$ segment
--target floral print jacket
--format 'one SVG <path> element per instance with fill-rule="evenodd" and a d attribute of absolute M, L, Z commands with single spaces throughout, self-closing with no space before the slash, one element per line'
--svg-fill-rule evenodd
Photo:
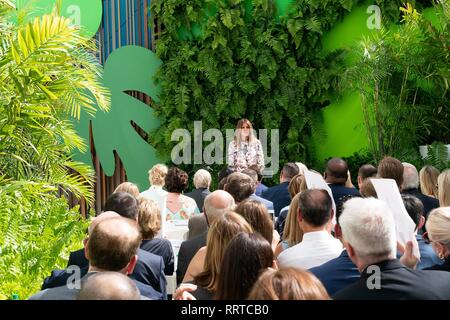
<path fill-rule="evenodd" d="M 253 142 L 241 142 L 240 148 L 235 141 L 231 142 L 228 149 L 228 166 L 238 173 L 244 170 L 253 165 L 257 165 L 261 173 L 264 168 L 264 155 L 262 146 L 260 140 L 256 140 Z"/>

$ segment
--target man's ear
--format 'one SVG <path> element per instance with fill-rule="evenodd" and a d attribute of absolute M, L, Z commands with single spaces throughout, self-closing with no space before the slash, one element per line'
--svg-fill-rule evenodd
<path fill-rule="evenodd" d="M 89 258 L 89 254 L 88 245 L 89 239 L 88 237 L 83 240 L 84 248 L 84 252 L 85 256 L 88 261 L 90 260 Z"/>
<path fill-rule="evenodd" d="M 351 245 L 351 244 L 346 241 L 345 240 L 345 245 L 348 255 L 350 258 L 354 258 L 355 257 L 355 253 L 354 249 Z"/>
<path fill-rule="evenodd" d="M 358 176 L 357 179 L 358 184 L 359 188 L 362 186 L 363 180 L 361 176 Z"/>
<path fill-rule="evenodd" d="M 136 265 L 138 260 L 138 256 L 136 255 L 134 255 L 131 259 L 127 266 L 126 267 L 126 274 L 128 275 L 132 274 L 134 269 Z"/>
<path fill-rule="evenodd" d="M 297 214 L 298 216 L 298 221 L 299 223 L 303 221 L 303 216 L 301 211 L 299 207 Z"/>
<path fill-rule="evenodd" d="M 418 224 L 417 229 L 418 230 L 419 230 L 424 226 L 426 218 L 425 220 L 425 218 L 422 214 Z"/>
<path fill-rule="evenodd" d="M 338 223 L 337 223 L 334 228 L 335 236 L 337 238 L 341 238 L 342 236 L 342 231 Z"/>
<path fill-rule="evenodd" d="M 274 259 L 272 263 L 272 264 L 271 268 L 275 270 L 278 270 L 278 265 L 276 260 Z"/>

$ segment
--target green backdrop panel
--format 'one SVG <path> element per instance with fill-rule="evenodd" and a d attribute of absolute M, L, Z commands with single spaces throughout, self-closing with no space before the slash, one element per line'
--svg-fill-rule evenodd
<path fill-rule="evenodd" d="M 141 137 L 132 126 L 132 121 L 147 132 L 159 126 L 159 122 L 154 115 L 154 111 L 151 107 L 131 96 L 126 92 L 137 91 L 148 95 L 153 101 L 158 102 L 159 87 L 151 80 L 162 63 L 153 52 L 145 48 L 134 46 L 126 46 L 115 50 L 109 57 L 104 66 L 104 84 L 111 90 L 111 108 L 109 112 L 97 111 L 95 117 L 91 118 L 83 114 L 77 128 L 78 132 L 87 132 L 90 120 L 92 123 L 94 141 L 99 159 L 106 174 L 110 176 L 114 174 L 115 162 L 113 150 L 118 153 L 126 169 L 128 180 L 137 184 L 141 191 L 148 186 L 147 174 L 148 170 L 153 164 L 165 161 L 158 158 L 156 150 Z M 77 155 L 77 160 L 85 161 L 89 159 L 89 155 Z"/>
<path fill-rule="evenodd" d="M 93 37 L 96 33 L 100 25 L 102 17 L 102 0 L 62 0 L 61 15 L 68 18 L 71 18 L 73 24 L 81 27 L 82 33 L 85 36 L 89 38 Z M 56 2 L 56 0 L 17 0 L 17 7 L 19 10 L 23 8 L 30 8 L 31 13 L 29 17 L 33 18 L 42 16 L 42 15 L 51 13 Z"/>

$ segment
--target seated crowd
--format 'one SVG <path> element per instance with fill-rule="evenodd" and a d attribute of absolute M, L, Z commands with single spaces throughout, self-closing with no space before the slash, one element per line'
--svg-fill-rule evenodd
<path fill-rule="evenodd" d="M 352 183 L 347 162 L 337 157 L 328 161 L 323 178 L 329 189 L 308 188 L 308 168 L 300 163 L 286 163 L 281 170 L 279 184 L 271 187 L 264 186 L 259 166 L 252 166 L 238 172 L 226 167 L 219 173 L 218 190 L 211 190 L 212 178 L 208 170 L 198 169 L 193 178 L 194 190 L 184 193 L 189 183 L 188 173 L 176 167 L 168 168 L 160 163 L 149 170 L 150 189 L 140 192 L 135 184 L 127 182 L 120 185 L 108 199 L 102 212 L 90 222 L 83 248 L 71 253 L 66 270 L 55 270 L 45 279 L 41 291 L 31 296 L 31 300 L 163 300 L 168 299 L 191 300 L 263 300 L 450 299 L 450 168 L 441 172 L 429 165 L 418 171 L 414 165 L 386 156 L 377 166 L 366 164 L 359 168 L 356 188 Z M 378 199 L 373 178 L 394 179 L 408 216 L 415 226 L 407 243 L 397 236 L 399 222 L 389 203 Z M 166 221 L 185 220 L 189 230 L 178 250 L 174 250 L 173 243 L 164 236 L 163 228 Z M 167 293 L 167 276 L 176 277 L 177 289 Z"/>

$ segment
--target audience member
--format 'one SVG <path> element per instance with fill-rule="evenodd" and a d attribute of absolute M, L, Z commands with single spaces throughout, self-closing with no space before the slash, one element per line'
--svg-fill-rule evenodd
<path fill-rule="evenodd" d="M 129 278 L 122 274 L 117 272 L 110 272 L 106 271 L 104 272 L 96 273 L 89 277 L 83 284 L 76 298 L 78 300 L 140 300 L 141 298 L 140 293 L 134 282 Z"/>
<path fill-rule="evenodd" d="M 191 293 L 197 300 L 208 300 L 212 299 L 213 294 L 217 291 L 220 272 L 220 267 L 225 250 L 233 238 L 240 232 L 252 233 L 253 231 L 251 227 L 243 217 L 233 212 L 228 212 L 218 218 L 210 228 L 208 234 L 206 247 L 201 248 L 193 258 L 186 272 L 183 282 L 192 282 L 197 285 L 197 289 Z"/>
<path fill-rule="evenodd" d="M 377 173 L 377 168 L 370 164 L 365 164 L 360 167 L 358 171 L 358 178 L 357 176 L 358 188 L 360 189 L 360 191 L 364 181 L 369 178 L 373 178 L 376 177 Z"/>
<path fill-rule="evenodd" d="M 428 165 L 426 165 L 420 170 L 419 174 L 420 186 L 422 194 L 426 195 L 431 197 L 438 198 L 438 196 L 437 179 L 440 173 L 435 167 Z"/>
<path fill-rule="evenodd" d="M 404 169 L 403 173 L 402 194 L 408 194 L 414 196 L 420 200 L 423 205 L 423 213 L 426 218 L 431 210 L 435 208 L 439 207 L 439 201 L 435 198 L 424 195 L 419 191 L 419 175 L 415 166 L 411 164 L 403 162 Z"/>
<path fill-rule="evenodd" d="M 450 169 L 448 169 L 444 171 L 438 176 L 438 194 L 439 202 L 441 207 L 446 207 L 450 206 Z"/>
<path fill-rule="evenodd" d="M 256 195 L 256 186 L 252 195 L 250 195 L 249 199 L 255 200 L 263 204 L 267 209 L 271 215 L 272 216 L 273 216 L 274 210 L 273 204 L 272 202 L 261 197 Z M 242 173 L 248 175 L 254 182 L 255 187 L 258 183 L 258 176 L 257 172 L 252 169 L 249 168 L 242 171 Z"/>
<path fill-rule="evenodd" d="M 418 234 L 418 230 L 422 230 L 421 229 L 425 223 L 424 210 L 423 202 L 421 202 L 419 198 L 409 194 L 403 194 L 402 197 L 405 208 L 411 218 L 416 225 L 415 234 L 416 239 L 418 243 L 420 254 L 420 260 L 416 268 L 419 269 L 424 269 L 432 266 L 437 264 L 441 264 L 440 260 L 435 253 L 430 245 L 425 242 L 421 234 Z M 406 165 L 405 170 L 406 172 Z"/>
<path fill-rule="evenodd" d="M 435 270 L 450 271 L 450 207 L 442 207 L 433 210 L 430 214 L 426 223 L 428 232 L 427 241 L 432 244 L 434 250 L 443 263 L 444 264 L 440 263 L 430 267 L 426 270 Z"/>
<path fill-rule="evenodd" d="M 292 199 L 300 192 L 306 190 L 307 188 L 305 176 L 302 174 L 298 174 L 292 178 L 289 184 L 288 191 Z M 280 213 L 275 223 L 275 228 L 282 238 L 284 232 L 285 224 L 286 219 L 289 211 L 291 204 L 287 206 L 280 210 Z"/>
<path fill-rule="evenodd" d="M 333 197 L 336 207 L 340 206 L 342 202 L 342 197 L 349 195 L 356 196 L 360 195 L 356 188 L 352 188 L 346 187 L 346 181 L 347 183 L 349 169 L 347 163 L 343 159 L 339 158 L 331 158 L 327 163 L 326 170 L 324 174 L 325 181 L 327 182 L 332 192 Z"/>
<path fill-rule="evenodd" d="M 221 264 L 219 278 L 216 292 L 214 298 L 218 300 L 242 300 L 246 299 L 253 285 L 258 278 L 260 272 L 270 267 L 276 267 L 271 246 L 269 242 L 258 233 L 238 233 L 231 241 L 225 251 Z"/>
<path fill-rule="evenodd" d="M 129 182 L 124 182 L 120 184 L 119 184 L 114 191 L 114 193 L 121 192 L 126 192 L 135 197 L 136 198 L 140 195 L 139 189 L 136 184 Z"/>
<path fill-rule="evenodd" d="M 165 178 L 165 185 L 168 192 L 166 199 L 166 220 L 187 220 L 192 215 L 199 214 L 200 212 L 195 200 L 182 194 L 182 193 L 186 188 L 188 184 L 188 177 L 187 173 L 177 167 L 173 167 L 169 169 L 167 174 Z"/>
<path fill-rule="evenodd" d="M 207 232 L 208 224 L 204 213 L 200 213 L 202 214 L 191 216 L 188 221 L 188 232 L 186 240 L 190 240 L 191 239 Z"/>
<path fill-rule="evenodd" d="M 300 193 L 299 193 L 293 197 L 288 213 L 284 227 L 283 233 L 281 237 L 282 241 L 277 245 L 275 252 L 275 258 L 283 251 L 287 249 L 296 245 L 302 241 L 303 235 L 303 231 L 298 220 L 298 209 L 299 197 Z"/>
<path fill-rule="evenodd" d="M 141 249 L 156 255 L 162 257 L 165 265 L 164 271 L 165 275 L 172 275 L 174 272 L 174 254 L 170 240 L 155 237 L 161 229 L 161 215 L 157 204 L 151 200 L 145 197 L 138 197 L 139 212 L 138 221 L 143 239 L 140 246 Z"/>
<path fill-rule="evenodd" d="M 222 190 L 217 190 L 208 195 L 205 199 L 204 206 L 204 214 L 208 225 L 210 226 L 220 217 L 227 212 L 234 210 L 235 202 L 232 196 L 228 193 Z M 191 239 L 182 242 L 178 255 L 177 274 L 177 283 L 181 283 L 184 277 L 189 264 L 194 256 L 198 251 L 198 250 L 206 245 L 207 235 L 207 230 L 205 232 Z"/>
<path fill-rule="evenodd" d="M 260 197 L 262 196 L 262 192 L 268 189 L 268 187 L 262 183 L 263 177 L 263 176 L 257 165 L 253 165 L 248 168 L 254 170 L 257 174 L 257 183 L 255 193 L 258 197 Z"/>
<path fill-rule="evenodd" d="M 194 175 L 193 181 L 195 189 L 185 195 L 193 199 L 194 199 L 200 211 L 203 212 L 204 199 L 205 199 L 207 195 L 211 193 L 209 189 L 210 189 L 212 179 L 210 174 L 207 170 L 199 169 Z"/>
<path fill-rule="evenodd" d="M 332 237 L 327 230 L 329 222 L 332 220 L 334 213 L 332 207 L 332 200 L 327 191 L 318 189 L 307 190 L 299 194 L 299 204 L 298 217 L 299 223 L 303 232 L 303 237 L 302 241 L 294 246 L 287 249 L 280 253 L 278 260 L 280 267 L 293 267 L 307 269 L 320 265 L 339 256 L 343 249 L 340 241 Z"/>
<path fill-rule="evenodd" d="M 395 222 L 391 211 L 385 202 L 375 199 L 367 199 L 355 198 L 347 201 L 343 212 L 339 220 L 342 231 L 343 240 L 349 256 L 361 273 L 361 278 L 353 284 L 335 294 L 334 299 L 357 299 L 361 300 L 372 299 L 450 299 L 450 275 L 445 272 L 416 270 L 411 269 L 403 265 L 396 257 L 397 240 Z M 408 243 L 407 250 L 412 251 L 412 242 Z"/>
<path fill-rule="evenodd" d="M 164 262 L 162 257 L 153 254 L 139 248 L 137 253 L 139 258 L 132 275 L 133 278 L 145 284 L 148 284 L 158 291 L 166 295 L 166 279 L 164 273 Z M 119 192 L 117 193 L 113 193 L 108 199 L 105 205 L 105 210 L 116 212 L 121 216 L 135 221 L 137 222 L 139 214 L 139 206 L 136 198 L 125 192 Z M 88 261 L 85 256 L 84 249 L 81 249 L 70 253 L 68 264 L 68 267 L 75 265 L 84 268 L 88 266 Z M 100 216 L 104 214 L 103 212 Z"/>
<path fill-rule="evenodd" d="M 167 174 L 168 170 L 167 166 L 160 164 L 155 164 L 148 172 L 148 177 L 150 185 L 149 190 L 143 191 L 140 195 L 150 199 L 154 201 L 158 206 L 160 210 L 161 214 L 163 214 L 165 209 L 165 205 L 166 199 L 168 193 L 163 189 L 165 182 L 165 178 Z"/>
<path fill-rule="evenodd" d="M 274 206 L 275 213 L 275 217 L 279 216 L 281 209 L 289 205 L 291 201 L 291 198 L 288 189 L 289 183 L 293 177 L 299 173 L 298 166 L 294 163 L 286 163 L 283 168 L 280 174 L 280 184 L 269 188 L 262 193 L 262 197 L 272 202 Z"/>
<path fill-rule="evenodd" d="M 361 196 L 365 198 L 377 198 L 378 196 L 376 191 L 371 180 L 371 178 L 367 178 L 369 179 L 364 180 L 361 186 L 360 191 Z"/>
<path fill-rule="evenodd" d="M 380 161 L 378 165 L 378 171 L 377 176 L 380 178 L 391 179 L 395 180 L 400 192 L 402 191 L 403 175 L 404 168 L 402 163 L 398 159 L 391 157 L 386 156 Z"/>
<path fill-rule="evenodd" d="M 261 275 L 253 286 L 251 291 L 247 299 L 250 300 L 329 300 L 330 298 L 320 281 L 313 275 L 307 271 L 291 268 L 277 270 L 269 269 L 262 274 Z"/>
<path fill-rule="evenodd" d="M 253 179 L 247 175 L 243 173 L 239 172 L 235 172 L 228 176 L 226 184 L 224 190 L 231 194 L 237 204 L 247 199 L 254 193 L 255 187 L 255 183 Z"/>
<path fill-rule="evenodd" d="M 88 269 L 87 273 L 83 274 L 80 282 L 82 286 L 92 275 L 107 271 L 119 272 L 125 275 L 132 274 L 138 260 L 137 252 L 141 240 L 141 236 L 136 224 L 132 220 L 119 217 L 115 219 L 111 213 L 106 216 L 96 218 L 89 237 L 86 241 L 85 250 L 88 261 Z M 61 286 L 52 288 L 41 291 L 30 298 L 30 300 L 75 300 L 80 290 L 78 286 L 68 286 L 67 281 Z M 155 291 L 152 287 L 136 282 L 141 294 L 154 299 L 160 299 L 164 296 L 159 292 Z"/>
<path fill-rule="evenodd" d="M 273 222 L 265 206 L 259 202 L 255 200 L 247 200 L 242 202 L 235 208 L 235 212 L 243 216 L 250 225 L 254 231 L 260 234 L 271 244 L 273 244 L 274 235 L 274 231 Z M 274 248 L 278 242 L 277 240 L 274 245 Z"/>

